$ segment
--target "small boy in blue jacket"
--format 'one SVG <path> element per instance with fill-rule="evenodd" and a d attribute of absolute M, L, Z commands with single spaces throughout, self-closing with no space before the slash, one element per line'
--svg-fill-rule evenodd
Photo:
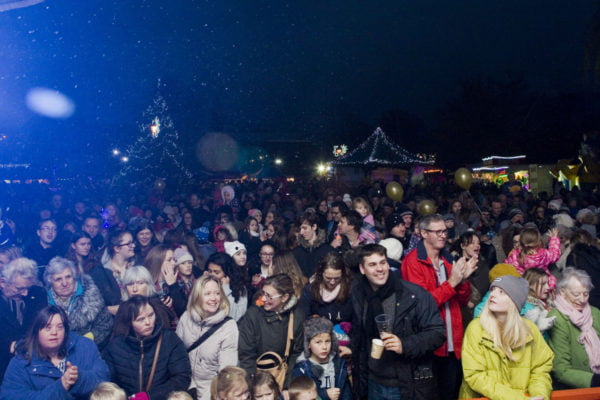
<path fill-rule="evenodd" d="M 313 317 L 304 322 L 304 353 L 298 357 L 293 372 L 293 377 L 304 375 L 312 379 L 316 383 L 319 398 L 323 400 L 352 400 L 352 392 L 346 369 L 345 361 L 338 354 L 338 344 L 331 321 L 324 317 Z"/>

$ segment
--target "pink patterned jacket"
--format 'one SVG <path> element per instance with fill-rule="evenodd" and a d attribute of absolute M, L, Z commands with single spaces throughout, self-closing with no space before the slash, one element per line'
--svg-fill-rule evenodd
<path fill-rule="evenodd" d="M 560 240 L 558 237 L 550 237 L 548 241 L 548 249 L 541 248 L 534 254 L 526 256 L 522 265 L 520 262 L 521 249 L 516 249 L 512 251 L 504 262 L 505 263 L 512 264 L 521 275 L 529 268 L 540 268 L 545 270 L 549 277 L 548 283 L 550 288 L 553 289 L 556 287 L 556 279 L 550 272 L 548 268 L 549 264 L 557 261 L 561 257 Z"/>

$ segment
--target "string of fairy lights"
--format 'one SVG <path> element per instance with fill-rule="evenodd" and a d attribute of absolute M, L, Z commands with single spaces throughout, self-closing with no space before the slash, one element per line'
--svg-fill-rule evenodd
<path fill-rule="evenodd" d="M 388 165 L 411 164 L 435 164 L 435 158 L 433 155 L 421 154 L 413 154 L 401 147 L 390 141 L 385 133 L 378 126 L 368 139 L 353 150 L 338 158 L 331 163 L 336 166 L 353 165 L 362 165 L 373 164 Z"/>

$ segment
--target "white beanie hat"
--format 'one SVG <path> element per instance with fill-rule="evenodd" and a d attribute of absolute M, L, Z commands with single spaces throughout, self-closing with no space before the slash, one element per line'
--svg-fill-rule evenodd
<path fill-rule="evenodd" d="M 189 252 L 185 249 L 181 248 L 177 248 L 174 252 L 174 257 L 176 261 L 176 265 L 180 265 L 184 262 L 189 261 L 193 262 L 193 258 Z"/>
<path fill-rule="evenodd" d="M 387 252 L 387 257 L 395 261 L 400 262 L 403 252 L 403 247 L 402 243 L 398 240 L 394 238 L 387 238 L 380 241 L 379 244 L 386 248 Z"/>
<path fill-rule="evenodd" d="M 233 241 L 229 242 L 225 242 L 224 245 L 225 253 L 231 256 L 242 250 L 246 250 L 246 248 L 244 244 L 239 241 Z"/>

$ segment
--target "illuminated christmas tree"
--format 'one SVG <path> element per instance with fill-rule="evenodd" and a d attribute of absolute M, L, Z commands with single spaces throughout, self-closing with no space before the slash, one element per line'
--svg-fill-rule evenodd
<path fill-rule="evenodd" d="M 142 116 L 142 120 L 139 124 L 141 135 L 127 150 L 120 159 L 125 163 L 113 180 L 114 186 L 125 186 L 141 188 L 149 188 L 153 186 L 159 189 L 166 184 L 179 186 L 186 183 L 192 178 L 192 174 L 185 164 L 185 156 L 179 145 L 179 136 L 168 113 L 168 107 L 164 98 L 159 93 Z"/>

